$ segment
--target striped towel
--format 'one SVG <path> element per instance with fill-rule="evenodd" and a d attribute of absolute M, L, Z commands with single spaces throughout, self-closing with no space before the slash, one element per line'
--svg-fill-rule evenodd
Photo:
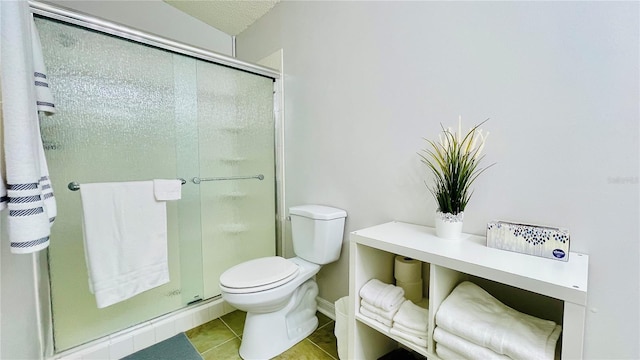
<path fill-rule="evenodd" d="M 49 243 L 50 228 L 56 217 L 56 207 L 41 139 L 38 115 L 38 108 L 49 113 L 56 110 L 47 82 L 41 82 L 46 73 L 34 22 L 26 1 L 1 2 L 2 9 L 1 14 L 2 52 L 1 56 L 5 156 L 7 193 L 3 200 L 9 204 L 8 228 L 11 252 L 16 253 L 31 253 L 47 247 Z M 40 93 L 42 98 L 38 101 L 35 93 Z M 33 64 L 38 64 L 37 71 Z M 34 57 L 41 58 L 34 61 Z"/>

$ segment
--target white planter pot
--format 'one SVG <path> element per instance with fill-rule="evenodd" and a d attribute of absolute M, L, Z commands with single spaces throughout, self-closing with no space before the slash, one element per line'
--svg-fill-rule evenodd
<path fill-rule="evenodd" d="M 435 216 L 435 221 L 436 235 L 441 238 L 450 239 L 459 239 L 462 232 L 463 222 L 464 213 L 462 212 L 455 215 L 448 213 L 443 213 L 437 210 Z"/>

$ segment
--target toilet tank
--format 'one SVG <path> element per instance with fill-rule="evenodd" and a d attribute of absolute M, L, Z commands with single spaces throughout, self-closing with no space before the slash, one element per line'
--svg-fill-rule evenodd
<path fill-rule="evenodd" d="M 345 219 L 347 215 L 346 211 L 336 208 L 319 205 L 302 205 L 289 208 L 289 212 L 291 217 L 292 238 L 295 254 L 299 257 L 316 264 L 327 264 L 336 261 L 340 255 L 344 230 Z"/>

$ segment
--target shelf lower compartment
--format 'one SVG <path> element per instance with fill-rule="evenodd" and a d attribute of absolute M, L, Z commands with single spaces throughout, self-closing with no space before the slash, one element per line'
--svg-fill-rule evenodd
<path fill-rule="evenodd" d="M 350 359 L 365 360 L 376 359 L 398 347 L 406 348 L 431 360 L 441 360 L 435 353 L 435 343 L 431 337 L 437 310 L 457 285 L 466 280 L 475 283 L 507 306 L 528 315 L 552 321 L 562 325 L 562 334 L 557 344 L 555 359 L 579 359 L 583 357 L 588 269 L 588 255 L 573 253 L 567 263 L 486 247 L 484 237 L 469 235 L 458 241 L 446 241 L 437 237 L 434 229 L 416 225 L 392 222 L 352 232 L 350 236 L 350 288 L 351 304 L 349 350 Z M 429 299 L 429 334 L 426 348 L 392 334 L 389 327 L 360 313 L 359 290 L 369 281 L 374 278 L 386 283 L 394 283 L 394 258 L 398 255 L 412 258 L 423 262 L 423 295 Z"/>
<path fill-rule="evenodd" d="M 357 311 L 355 318 L 359 321 L 364 324 L 388 337 L 401 344 L 405 347 L 414 351 L 426 357 L 428 356 L 431 358 L 433 354 L 428 351 L 428 348 L 420 346 L 390 333 L 390 327 L 386 326 L 379 322 L 361 314 Z"/>

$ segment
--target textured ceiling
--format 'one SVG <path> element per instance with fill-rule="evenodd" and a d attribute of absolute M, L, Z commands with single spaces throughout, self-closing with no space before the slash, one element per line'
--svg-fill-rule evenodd
<path fill-rule="evenodd" d="M 236 35 L 240 33 L 265 14 L 280 0 L 260 0 L 256 1 L 236 0 L 163 0 L 168 4 L 230 35 Z"/>

